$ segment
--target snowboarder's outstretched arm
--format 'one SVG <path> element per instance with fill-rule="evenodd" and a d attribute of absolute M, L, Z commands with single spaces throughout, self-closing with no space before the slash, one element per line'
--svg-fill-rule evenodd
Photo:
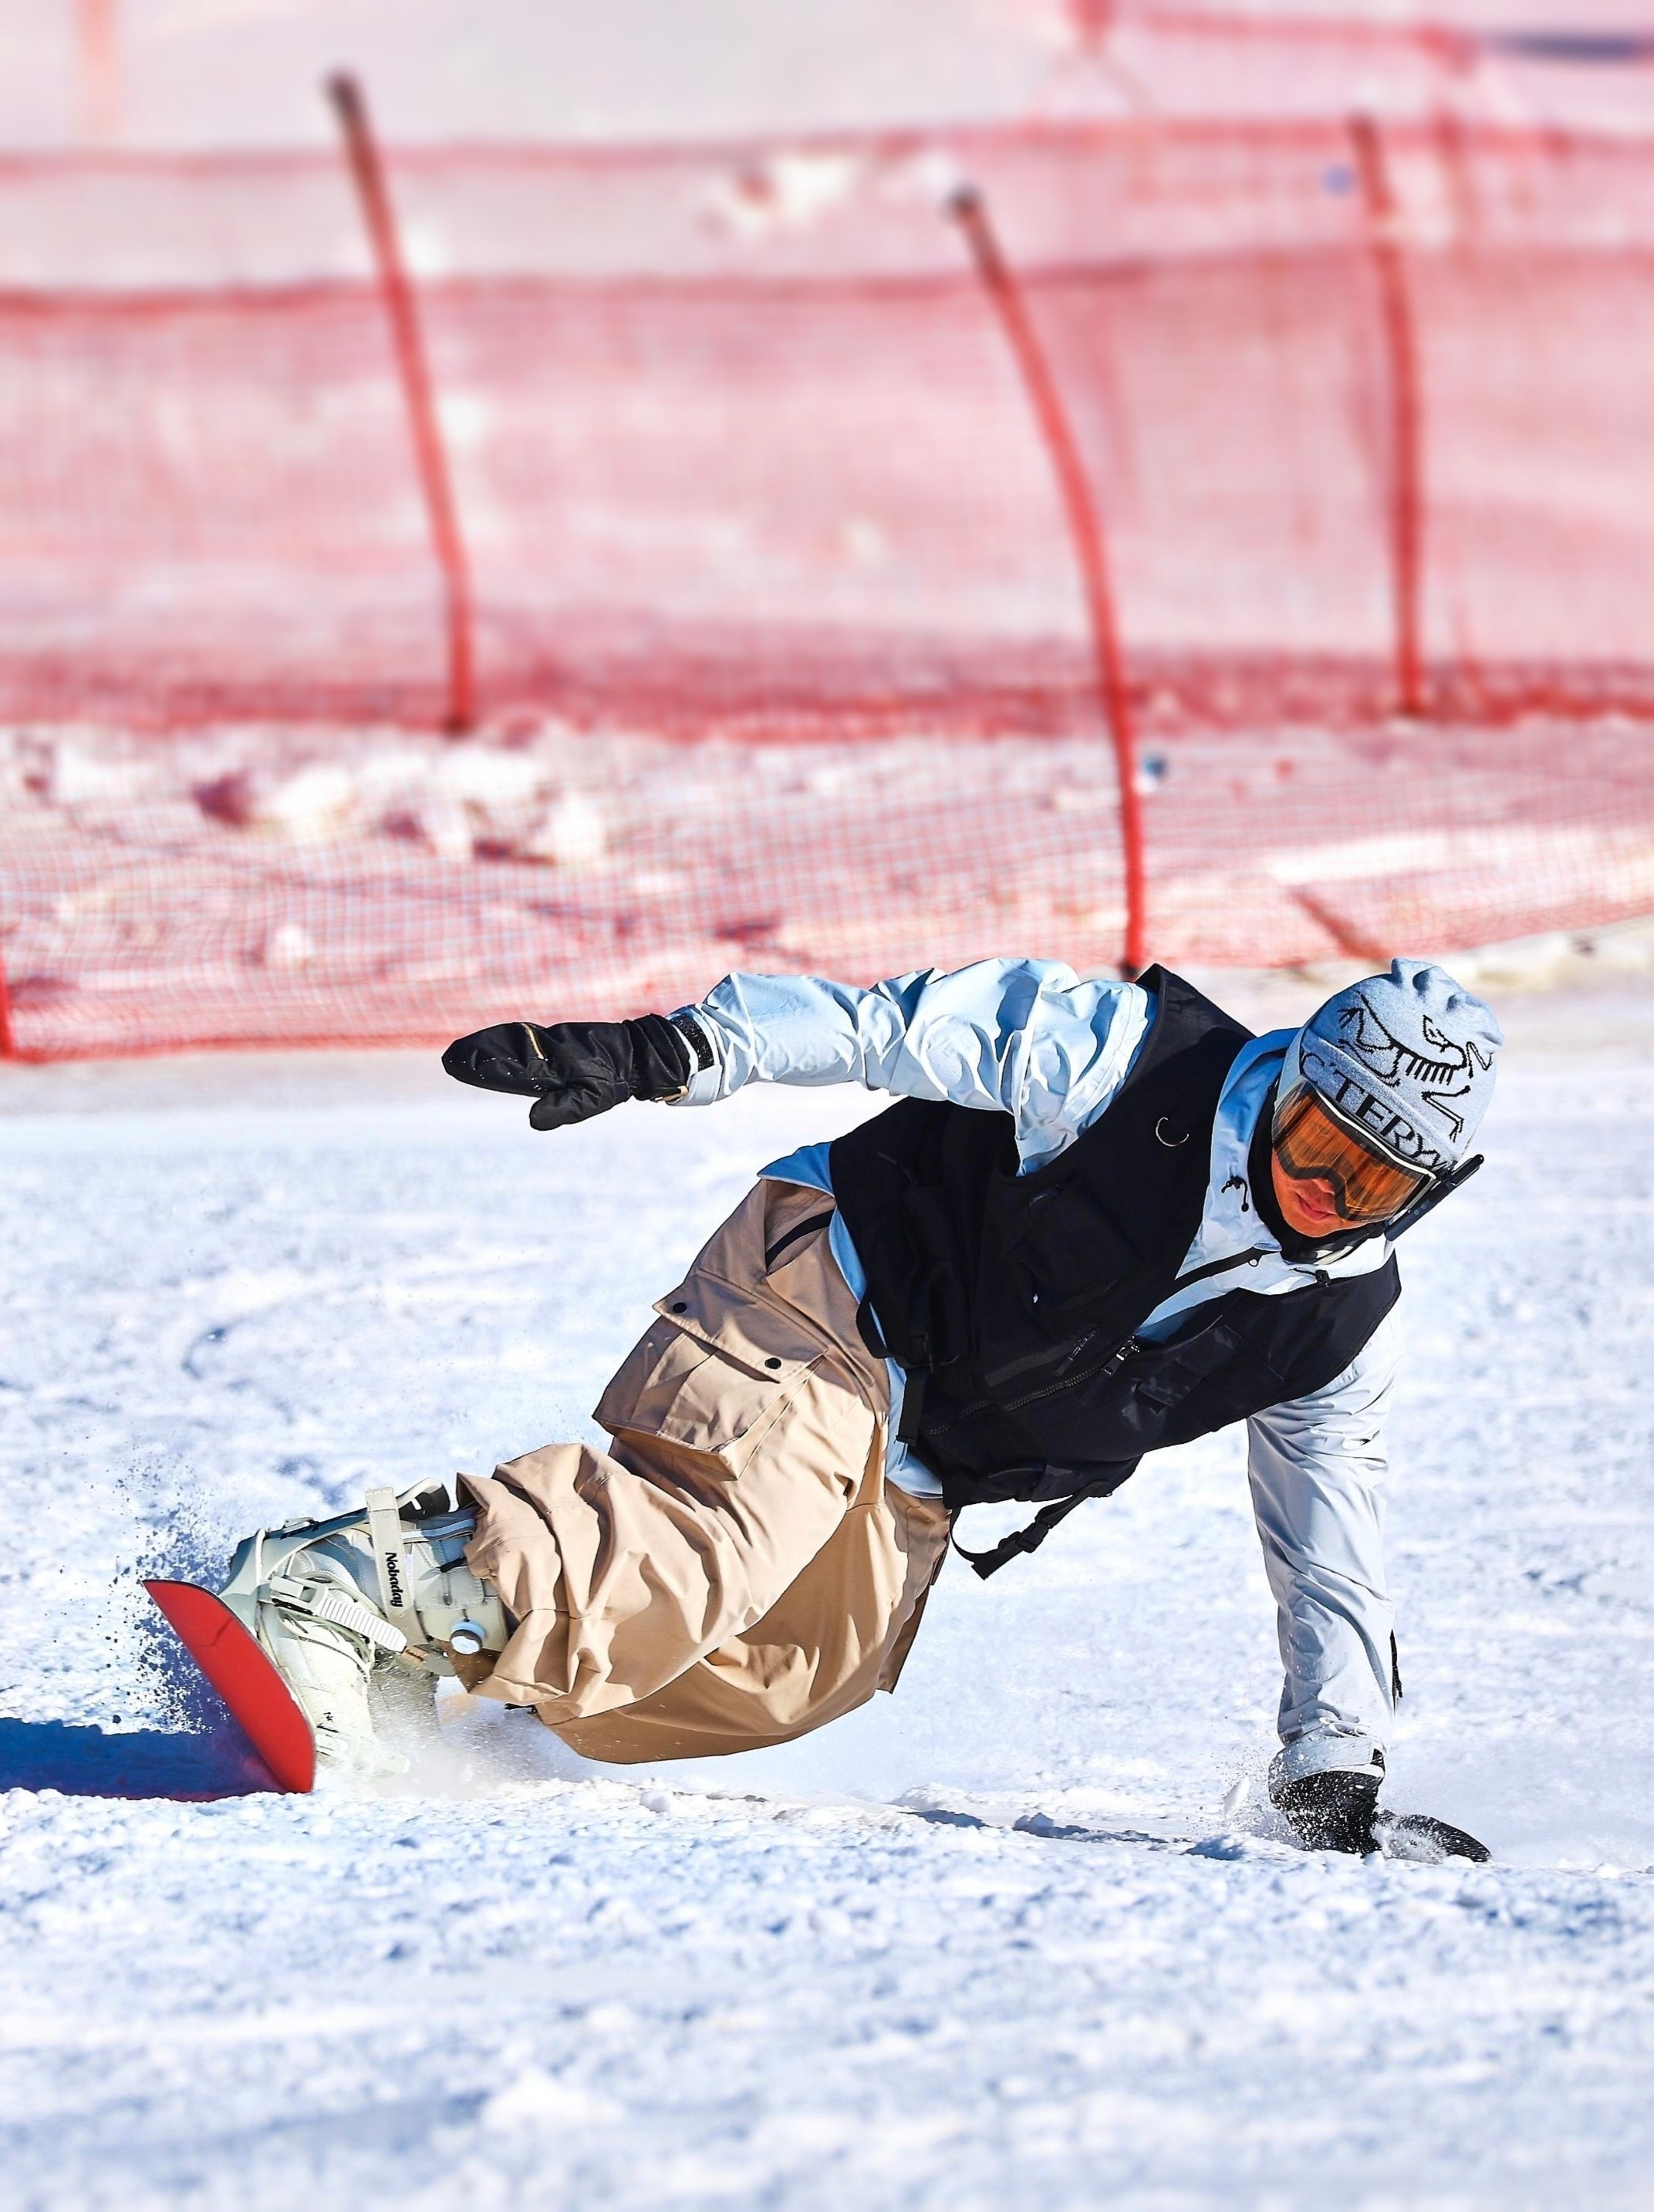
<path fill-rule="evenodd" d="M 1103 1111 L 1125 1078 L 1153 1012 L 1149 994 L 1134 984 L 1081 979 L 1063 963 L 1006 957 L 979 962 L 953 972 L 923 970 L 864 988 L 818 978 L 731 974 L 696 1006 L 625 1024 L 501 1024 L 459 1041 L 444 1056 L 444 1066 L 459 1079 L 535 1097 L 534 1126 L 550 1128 L 602 1111 L 629 1097 L 709 1104 L 757 1080 L 819 1086 L 853 1082 L 878 1091 L 1011 1113 L 1025 1169 L 1055 1156 Z M 657 1055 L 646 1062 L 631 1033 L 647 1030 Z M 683 1048 L 682 1073 L 672 1054 L 675 1040 Z"/>

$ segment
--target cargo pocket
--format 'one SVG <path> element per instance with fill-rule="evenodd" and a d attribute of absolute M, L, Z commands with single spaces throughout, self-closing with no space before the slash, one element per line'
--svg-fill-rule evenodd
<path fill-rule="evenodd" d="M 1230 1362 L 1243 1340 L 1238 1330 L 1221 1316 L 1211 1323 L 1162 1344 L 1144 1346 L 1134 1359 L 1136 1396 L 1159 1414 L 1168 1413 L 1182 1404 L 1198 1387 Z"/>
<path fill-rule="evenodd" d="M 795 1312 L 705 1273 L 698 1273 L 656 1304 L 657 1319 L 611 1382 L 594 1413 L 599 1422 L 615 1435 L 627 1430 L 653 1435 L 720 1459 L 735 1474 L 830 1346 L 825 1339 L 810 1331 Z"/>

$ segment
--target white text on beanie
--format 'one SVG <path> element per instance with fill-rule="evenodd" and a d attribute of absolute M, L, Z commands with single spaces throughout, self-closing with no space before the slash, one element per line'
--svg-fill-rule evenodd
<path fill-rule="evenodd" d="M 1444 1172 L 1463 1158 L 1493 1094 L 1495 1054 L 1505 1039 L 1492 1010 L 1438 967 L 1421 961 L 1396 960 L 1388 975 L 1366 977 L 1327 1001 L 1295 1038 L 1282 1079 L 1283 1097 L 1300 1076 L 1395 1158 L 1432 1173 Z"/>

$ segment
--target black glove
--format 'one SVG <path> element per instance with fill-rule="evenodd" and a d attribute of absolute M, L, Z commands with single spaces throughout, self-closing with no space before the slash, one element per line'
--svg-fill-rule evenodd
<path fill-rule="evenodd" d="M 459 1038 L 443 1053 L 442 1066 L 452 1077 L 478 1087 L 534 1099 L 530 1125 L 538 1131 L 559 1127 L 593 1117 L 630 1098 L 658 1100 L 676 1096 L 687 1085 L 694 1062 L 684 1032 L 663 1016 L 648 1015 L 619 1023 L 563 1023 L 544 1027 L 522 1021 L 496 1025 Z"/>
<path fill-rule="evenodd" d="M 1373 1826 L 1380 1782 L 1374 1774 L 1342 1770 L 1329 1770 L 1301 1776 L 1284 1784 L 1274 1796 L 1274 1802 L 1286 1816 L 1300 1844 L 1307 1850 L 1329 1850 L 1362 1855 L 1379 1849 Z"/>
<path fill-rule="evenodd" d="M 1382 1851 L 1387 1857 L 1437 1865 L 1456 1857 L 1485 1864 L 1492 1856 L 1487 1847 L 1469 1833 L 1432 1816 L 1377 1810 L 1378 1778 L 1369 1773 L 1333 1770 L 1301 1777 L 1281 1786 L 1273 1802 L 1285 1814 L 1299 1843 L 1307 1850 L 1330 1850 L 1355 1854 Z"/>

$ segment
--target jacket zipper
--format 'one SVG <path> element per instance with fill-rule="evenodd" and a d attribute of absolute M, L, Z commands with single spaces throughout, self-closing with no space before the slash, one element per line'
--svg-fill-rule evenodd
<path fill-rule="evenodd" d="M 1110 1377 L 1142 1348 L 1140 1340 L 1134 1334 L 1105 1359 L 1078 1373 L 1061 1377 L 1038 1389 L 1005 1402 L 1000 1409 L 1009 1413 L 1038 1401 L 1094 1379 Z"/>

